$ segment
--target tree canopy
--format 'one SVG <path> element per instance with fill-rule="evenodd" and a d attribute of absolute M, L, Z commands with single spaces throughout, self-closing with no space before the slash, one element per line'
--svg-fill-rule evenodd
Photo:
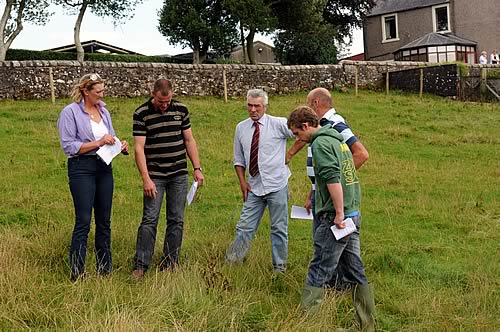
<path fill-rule="evenodd" d="M 159 31 L 172 43 L 190 47 L 194 50 L 195 63 L 199 63 L 209 49 L 224 48 L 234 44 L 239 37 L 245 54 L 245 40 L 249 62 L 255 64 L 255 57 L 253 44 L 255 33 L 265 34 L 275 33 L 276 54 L 282 63 L 291 64 L 306 64 L 333 63 L 337 61 L 338 48 L 343 48 L 345 40 L 351 40 L 353 29 L 361 26 L 366 13 L 374 6 L 374 0 L 184 0 L 166 0 L 160 14 Z M 237 22 L 240 32 L 236 30 Z"/>
<path fill-rule="evenodd" d="M 227 12 L 221 0 L 166 0 L 159 13 L 159 31 L 163 35 L 172 43 L 192 48 L 193 52 L 193 63 L 203 63 L 209 49 L 213 50 L 219 55 L 224 55 L 230 52 L 231 48 L 237 43 L 238 33 L 236 28 L 237 23 Z"/>
<path fill-rule="evenodd" d="M 253 45 L 254 37 L 257 32 L 264 33 L 264 34 L 272 32 L 276 29 L 278 20 L 273 9 L 273 8 L 282 1 L 276 0 L 225 0 L 224 3 L 228 10 L 229 14 L 239 21 L 242 35 L 244 30 L 248 30 L 247 37 L 241 36 L 241 38 L 246 40 L 247 45 L 246 50 L 250 63 L 255 64 L 255 55 Z M 282 0 L 285 2 L 294 2 L 292 1 Z M 242 44 L 243 50 L 241 51 L 245 52 L 245 50 Z"/>
<path fill-rule="evenodd" d="M 45 24 L 51 15 L 47 10 L 49 2 L 45 0 L 6 0 L 3 13 L 0 19 L 0 62 L 5 60 L 6 53 L 12 43 L 23 29 L 23 22 L 28 22 L 39 25 Z"/>
<path fill-rule="evenodd" d="M 71 13 L 78 13 L 74 28 L 74 39 L 77 52 L 77 60 L 83 63 L 84 55 L 84 51 L 80 39 L 80 30 L 82 21 L 86 11 L 88 9 L 97 16 L 104 17 L 110 17 L 115 25 L 122 23 L 127 19 L 133 17 L 133 10 L 137 4 L 142 3 L 143 0 L 53 0 L 54 3 L 61 5 Z"/>

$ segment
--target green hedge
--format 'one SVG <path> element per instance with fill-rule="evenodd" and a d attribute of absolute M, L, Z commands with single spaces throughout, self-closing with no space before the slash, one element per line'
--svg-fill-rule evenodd
<path fill-rule="evenodd" d="M 64 52 L 38 51 L 19 49 L 8 49 L 6 56 L 6 60 L 10 61 L 15 60 L 19 61 L 32 60 L 76 60 L 76 53 Z M 85 53 L 84 58 L 85 61 L 99 61 L 122 62 L 145 62 L 168 63 L 188 63 L 169 57 L 150 56 L 136 55 L 119 55 L 113 54 L 91 53 Z"/>

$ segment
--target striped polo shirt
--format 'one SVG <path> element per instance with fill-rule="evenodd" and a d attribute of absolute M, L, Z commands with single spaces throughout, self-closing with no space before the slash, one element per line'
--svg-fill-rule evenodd
<path fill-rule="evenodd" d="M 151 102 L 152 98 L 135 110 L 133 117 L 133 136 L 146 136 L 145 147 L 145 154 L 148 171 L 150 178 L 162 179 L 169 178 L 181 175 L 187 174 L 187 168 L 186 149 L 182 131 L 191 128 L 188 109 L 185 105 L 175 100 L 172 100 L 167 110 L 162 114 L 160 110 L 156 110 Z"/>
<path fill-rule="evenodd" d="M 358 141 L 357 137 L 353 133 L 343 117 L 341 115 L 337 114 L 334 108 L 333 108 L 326 112 L 320 121 L 320 126 L 330 125 L 340 133 L 343 137 L 345 142 L 350 148 L 354 143 Z M 310 179 L 312 183 L 312 190 L 315 190 L 315 178 L 312 157 L 312 153 L 310 145 L 308 145 L 308 155 L 306 163 L 307 169 L 307 174 Z"/>

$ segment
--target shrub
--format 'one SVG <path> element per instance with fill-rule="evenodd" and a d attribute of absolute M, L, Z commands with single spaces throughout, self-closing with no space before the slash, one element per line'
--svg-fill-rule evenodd
<path fill-rule="evenodd" d="M 87 61 L 99 61 L 122 62 L 145 62 L 168 63 L 187 63 L 184 61 L 167 56 L 150 56 L 136 55 L 114 54 L 90 53 L 85 53 L 84 59 Z M 68 52 L 39 51 L 19 49 L 8 49 L 6 56 L 6 60 L 15 60 L 19 61 L 32 60 L 76 60 L 76 53 Z"/>

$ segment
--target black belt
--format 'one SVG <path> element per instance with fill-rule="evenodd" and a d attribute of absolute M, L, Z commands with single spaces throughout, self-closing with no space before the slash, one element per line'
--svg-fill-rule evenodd
<path fill-rule="evenodd" d="M 94 154 L 93 155 L 89 154 L 85 154 L 81 155 L 78 155 L 74 157 L 71 158 L 78 159 L 100 159 L 100 157 L 98 155 Z"/>

